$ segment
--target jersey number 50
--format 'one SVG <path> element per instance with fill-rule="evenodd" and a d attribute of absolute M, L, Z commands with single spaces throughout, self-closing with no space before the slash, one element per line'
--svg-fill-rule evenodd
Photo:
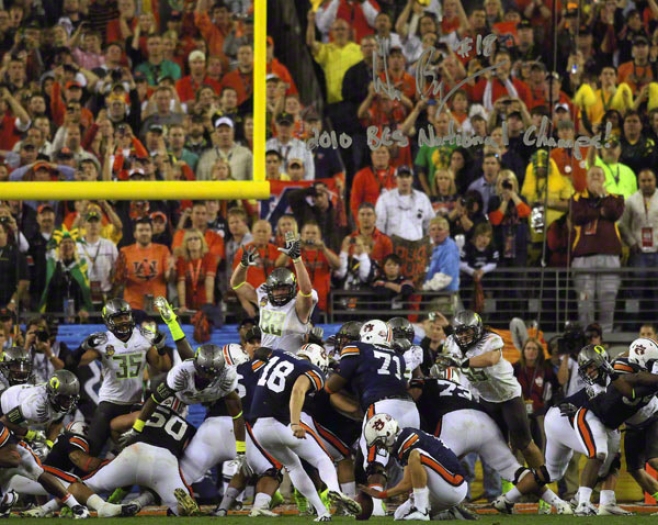
<path fill-rule="evenodd" d="M 294 370 L 294 366 L 291 362 L 283 361 L 279 362 L 280 358 L 275 356 L 269 360 L 269 362 L 262 372 L 257 384 L 260 386 L 267 386 L 267 388 L 276 393 L 281 393 L 285 389 L 286 379 L 289 374 Z"/>

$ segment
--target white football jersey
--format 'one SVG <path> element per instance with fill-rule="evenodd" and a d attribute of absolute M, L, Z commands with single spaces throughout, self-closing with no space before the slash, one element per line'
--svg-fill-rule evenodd
<path fill-rule="evenodd" d="M 167 386 L 174 392 L 177 399 L 186 404 L 206 403 L 215 401 L 224 397 L 237 389 L 238 382 L 237 373 L 235 367 L 229 366 L 225 367 L 216 379 L 207 386 L 201 390 L 196 387 L 194 377 L 194 363 L 193 359 L 188 359 L 177 365 L 168 372 L 166 382 Z"/>
<path fill-rule="evenodd" d="M 495 365 L 484 368 L 470 368 L 461 370 L 462 376 L 465 380 L 465 384 L 476 393 L 478 397 L 491 402 L 503 402 L 521 396 L 521 387 L 514 375 L 512 365 L 501 356 L 500 360 Z M 485 332 L 481 339 L 464 353 L 457 344 L 452 334 L 446 339 L 445 346 L 448 354 L 460 359 L 464 357 L 471 358 L 495 350 L 502 351 L 504 344 L 502 339 L 499 335 L 489 332 Z"/>
<path fill-rule="evenodd" d="M 10 421 L 24 426 L 41 425 L 49 423 L 58 419 L 68 413 L 66 412 L 59 412 L 54 409 L 48 400 L 45 383 L 38 385 L 17 385 L 10 387 L 2 393 L 0 400 L 0 404 L 3 414 L 7 415 Z M 12 413 L 16 408 L 16 413 Z"/>
<path fill-rule="evenodd" d="M 262 285 L 256 290 L 260 309 L 260 320 L 259 324 L 262 334 L 261 346 L 284 350 L 295 354 L 305 342 L 305 337 L 309 329 L 309 325 L 300 321 L 295 310 L 295 298 L 282 306 L 274 306 L 269 301 L 267 293 Z M 313 290 L 312 295 L 313 305 L 312 311 L 318 301 L 317 291 Z"/>
<path fill-rule="evenodd" d="M 99 393 L 99 401 L 106 401 L 121 404 L 129 404 L 141 401 L 142 397 L 144 369 L 147 363 L 146 358 L 147 353 L 153 345 L 148 333 L 143 333 L 139 328 L 135 328 L 131 337 L 124 343 L 109 331 L 105 332 L 107 336 L 107 342 L 95 348 L 101 356 L 102 375 L 103 379 Z"/>
<path fill-rule="evenodd" d="M 420 346 L 416 345 L 412 345 L 403 355 L 405 363 L 405 368 L 404 377 L 409 380 L 412 376 L 413 371 L 423 362 L 423 350 Z"/>

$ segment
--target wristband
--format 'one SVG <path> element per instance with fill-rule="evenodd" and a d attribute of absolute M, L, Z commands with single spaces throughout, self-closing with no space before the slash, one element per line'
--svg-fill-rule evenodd
<path fill-rule="evenodd" d="M 28 430 L 25 435 L 24 438 L 25 441 L 31 441 L 36 437 L 37 433 L 36 431 L 32 430 Z"/>
<path fill-rule="evenodd" d="M 298 263 L 303 262 L 301 258 L 302 257 L 298 257 L 295 259 L 293 259 L 293 263 L 297 264 Z"/>
<path fill-rule="evenodd" d="M 239 289 L 240 288 L 247 283 L 244 281 L 238 284 L 239 285 L 232 286 L 232 288 L 234 291 Z"/>
<path fill-rule="evenodd" d="M 52 449 L 54 446 L 54 442 L 48 439 L 47 439 L 45 443 L 48 449 Z"/>
<path fill-rule="evenodd" d="M 233 416 L 232 417 L 233 420 L 236 420 L 243 416 L 243 411 L 240 411 L 237 415 Z"/>
<path fill-rule="evenodd" d="M 242 268 L 247 269 L 250 267 L 248 265 L 244 265 L 241 261 L 239 264 Z"/>
<path fill-rule="evenodd" d="M 133 427 L 134 430 L 140 433 L 141 433 L 145 425 L 145 421 L 138 419 L 137 419 L 134 424 Z"/>
<path fill-rule="evenodd" d="M 244 441 L 236 441 L 236 451 L 238 454 L 242 454 L 246 453 L 246 442 Z"/>
<path fill-rule="evenodd" d="M 312 290 L 310 293 L 306 294 L 302 293 L 304 292 L 299 291 L 299 294 L 303 297 L 308 298 L 312 296 Z"/>
<path fill-rule="evenodd" d="M 173 339 L 175 342 L 183 339 L 186 337 L 180 326 L 178 322 L 174 320 L 168 326 Z"/>
<path fill-rule="evenodd" d="M 380 492 L 380 499 L 382 499 L 383 500 L 388 498 L 388 494 L 386 490 Z"/>

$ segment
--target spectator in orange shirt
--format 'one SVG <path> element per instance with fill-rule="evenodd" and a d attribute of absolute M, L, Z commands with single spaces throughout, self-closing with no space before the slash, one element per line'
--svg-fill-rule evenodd
<path fill-rule="evenodd" d="M 632 60 L 619 65 L 618 72 L 618 83 L 624 82 L 628 84 L 632 92 L 637 94 L 641 91 L 643 87 L 654 80 L 653 66 L 649 59 L 649 43 L 646 37 L 640 35 L 635 37 L 632 48 Z"/>
<path fill-rule="evenodd" d="M 194 14 L 194 23 L 207 43 L 209 54 L 211 55 L 224 57 L 224 41 L 230 32 L 232 27 L 229 10 L 222 0 L 218 1 L 214 4 L 211 11 L 212 0 L 198 0 Z"/>
<path fill-rule="evenodd" d="M 190 53 L 188 59 L 190 74 L 182 78 L 176 82 L 176 89 L 181 103 L 189 103 L 195 100 L 197 91 L 203 86 L 210 86 L 217 95 L 221 90 L 221 83 L 215 80 L 209 78 L 206 74 L 206 56 L 202 51 L 196 50 Z"/>
<path fill-rule="evenodd" d="M 267 36 L 267 74 L 273 73 L 286 85 L 286 95 L 292 95 L 299 94 L 294 80 L 287 67 L 280 62 L 274 55 L 274 42 L 271 36 Z"/>
<path fill-rule="evenodd" d="M 175 250 L 184 247 L 183 240 L 187 229 L 185 228 L 188 219 L 190 219 L 192 229 L 199 230 L 203 235 L 210 253 L 216 258 L 218 264 L 225 256 L 225 251 L 223 238 L 217 233 L 208 227 L 208 213 L 207 206 L 205 201 L 195 201 L 191 208 L 187 208 L 181 217 L 175 234 L 172 243 L 172 249 Z"/>
<path fill-rule="evenodd" d="M 179 313 L 184 313 L 189 310 L 199 310 L 204 305 L 210 304 L 214 306 L 214 286 L 217 269 L 217 260 L 210 251 L 202 232 L 193 228 L 184 232 L 182 246 L 176 250 L 177 259 L 176 268 L 179 305 Z"/>
<path fill-rule="evenodd" d="M 155 297 L 167 295 L 167 284 L 175 269 L 175 260 L 166 246 L 152 243 L 153 230 L 150 218 L 146 217 L 136 220 L 134 228 L 134 237 L 137 243 L 121 248 L 115 272 L 115 290 L 112 296 L 116 296 L 123 288 L 123 296 L 133 309 L 144 310 L 144 301 L 145 295 L 149 294 Z"/>
<path fill-rule="evenodd" d="M 375 226 L 377 217 L 374 204 L 365 202 L 359 206 L 358 215 L 358 225 L 354 232 L 347 237 L 355 238 L 359 237 L 363 239 L 370 257 L 377 265 L 381 267 L 384 258 L 393 252 L 393 246 L 391 238 L 379 230 Z"/>
<path fill-rule="evenodd" d="M 239 106 L 252 97 L 253 89 L 253 52 L 252 45 L 243 45 L 238 49 L 237 60 L 238 64 L 236 69 L 225 75 L 222 80 L 222 87 L 232 87 L 237 94 L 238 100 L 237 102 Z"/>
<path fill-rule="evenodd" d="M 365 168 L 356 173 L 352 185 L 350 199 L 350 206 L 353 217 L 357 217 L 358 211 L 362 203 L 367 202 L 375 205 L 379 197 L 384 191 L 396 188 L 395 170 L 390 164 L 390 154 L 387 146 L 381 146 L 370 153 L 371 157 L 372 165 Z"/>

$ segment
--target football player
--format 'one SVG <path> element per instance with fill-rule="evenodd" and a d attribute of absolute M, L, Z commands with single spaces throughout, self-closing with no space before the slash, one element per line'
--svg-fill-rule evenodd
<path fill-rule="evenodd" d="M 453 513 L 444 519 L 474 519 L 460 516 L 464 511 L 456 507 L 466 498 L 468 489 L 464 471 L 459 460 L 452 451 L 443 444 L 441 440 L 416 428 L 400 428 L 397 421 L 388 414 L 380 413 L 370 418 L 364 427 L 364 434 L 367 445 L 394 457 L 398 464 L 404 468 L 403 479 L 396 485 L 386 490 L 379 490 L 368 487 L 360 488 L 374 498 L 383 500 L 412 491 L 412 496 L 395 510 L 395 520 L 410 520 L 429 521 L 431 516 L 450 509 Z"/>
<path fill-rule="evenodd" d="M 238 456 L 244 458 L 246 450 L 243 413 L 240 398 L 236 391 L 237 385 L 237 374 L 234 366 L 227 366 L 223 348 L 212 344 L 205 344 L 197 347 L 193 359 L 185 360 L 170 370 L 165 381 L 159 385 L 143 407 L 130 432 L 122 435 L 122 441 L 128 443 L 143 430 L 147 421 L 158 405 L 169 399 L 174 398 L 187 405 L 199 403 L 211 403 L 223 398 L 228 414 L 232 419 L 231 429 L 225 425 L 226 419 L 221 417 L 211 417 L 206 419 L 197 432 L 181 460 L 181 466 L 185 478 L 191 482 L 199 481 L 207 470 L 219 462 L 231 460 Z M 219 442 L 216 436 L 225 436 Z"/>
<path fill-rule="evenodd" d="M 246 486 L 249 478 L 253 475 L 257 477 L 254 501 L 249 515 L 253 517 L 260 516 L 274 517 L 279 515 L 270 510 L 272 499 L 282 480 L 282 464 L 269 454 L 255 438 L 252 426 L 253 420 L 251 413 L 252 401 L 258 379 L 258 372 L 253 370 L 252 363 L 256 351 L 260 346 L 260 329 L 254 325 L 245 336 L 245 349 L 249 360 L 237 365 L 238 391 L 241 398 L 246 430 L 246 468 L 238 468 L 236 473 L 232 478 L 222 500 L 213 513 L 216 516 L 226 516 L 233 503 Z"/>
<path fill-rule="evenodd" d="M 587 387 L 567 398 L 557 407 L 553 407 L 546 413 L 545 428 L 547 439 L 546 457 L 549 473 L 557 479 L 563 475 L 574 450 L 587 455 L 587 461 L 580 475 L 580 486 L 578 492 L 578 504 L 575 511 L 575 515 L 628 515 L 628 512 L 616 505 L 614 490 L 619 463 L 620 437 L 619 427 L 627 420 L 637 415 L 644 407 L 649 405 L 658 390 L 658 376 L 644 371 L 632 373 L 627 369 L 622 371 L 616 369 L 609 363 L 606 350 L 601 345 L 586 345 L 578 354 L 579 375 L 588 383 Z M 604 478 L 598 511 L 590 502 L 592 490 L 599 478 Z"/>
<path fill-rule="evenodd" d="M 322 522 L 331 521 L 331 516 L 316 491 L 315 486 L 303 467 L 301 459 L 317 469 L 329 489 L 328 499 L 351 514 L 359 514 L 362 508 L 359 504 L 341 492 L 333 462 L 328 453 L 322 448 L 319 438 L 306 422 L 302 412 L 305 397 L 308 393 L 322 389 L 324 385 L 324 373 L 329 363 L 324 349 L 316 345 L 306 345 L 296 356 L 284 351 L 261 347 L 257 352 L 258 360 L 252 365 L 259 373 L 251 408 L 252 416 L 254 420 L 253 433 L 260 444 L 287 469 L 293 484 L 312 504 L 318 515 L 315 521 Z"/>
<path fill-rule="evenodd" d="M 344 347 L 340 356 L 339 370 L 328 379 L 326 390 L 332 395 L 346 388 L 352 388 L 365 415 L 363 425 L 377 413 L 387 413 L 405 427 L 419 428 L 420 418 L 416 405 L 407 390 L 407 382 L 404 377 L 405 359 L 392 348 L 393 336 L 391 328 L 382 320 L 372 320 L 364 323 L 360 331 L 360 341 Z M 386 467 L 388 459 L 385 453 L 378 454 L 375 447 L 368 447 L 363 434 L 358 443 L 364 458 L 363 465 L 369 484 L 381 492 L 386 482 Z M 375 516 L 383 512 L 381 502 L 375 502 Z"/>
<path fill-rule="evenodd" d="M 171 368 L 171 360 L 164 350 L 165 337 L 161 334 L 154 334 L 136 327 L 130 305 L 122 299 L 112 299 L 105 304 L 102 311 L 102 317 L 108 331 L 90 335 L 81 345 L 82 354 L 75 352 L 79 360 L 79 366 L 84 366 L 97 359 L 101 360 L 102 380 L 99 396 L 99 403 L 89 427 L 89 443 L 91 456 L 98 456 L 110 434 L 110 423 L 114 417 L 130 413 L 134 403 L 141 402 L 143 386 L 143 373 L 147 363 L 163 373 Z"/>
<path fill-rule="evenodd" d="M 3 351 L 0 363 L 0 393 L 12 386 L 29 383 L 34 384 L 34 377 L 32 371 L 32 362 L 27 351 L 20 347 L 15 346 L 7 348 Z"/>
<path fill-rule="evenodd" d="M 58 370 L 45 384 L 35 385 L 17 385 L 6 390 L 1 397 L 0 402 L 3 414 L 0 418 L 0 447 L 6 448 L 3 455 L 7 458 L 6 468 L 0 469 L 0 487 L 5 495 L 0 505 L 0 511 L 8 516 L 12 505 L 17 499 L 14 490 L 6 491 L 13 477 L 20 476 L 39 483 L 47 493 L 54 495 L 70 508 L 76 518 L 89 518 L 89 511 L 79 503 L 78 499 L 98 511 L 100 516 L 133 515 L 137 510 L 133 507 L 108 504 L 80 483 L 75 483 L 67 488 L 52 474 L 46 471 L 27 445 L 20 443 L 16 444 L 16 437 L 28 442 L 35 440 L 37 432 L 28 427 L 35 425 L 46 425 L 60 420 L 65 416 L 75 410 L 79 396 L 80 383 L 72 372 L 65 370 Z M 12 498 L 13 493 L 14 501 L 7 501 Z"/>
<path fill-rule="evenodd" d="M 415 399 L 423 418 L 421 429 L 438 437 L 460 458 L 471 453 L 476 453 L 505 479 L 514 482 L 515 487 L 505 495 L 505 502 L 510 503 L 501 511 L 511 513 L 515 502 L 519 501 L 522 495 L 534 492 L 550 505 L 555 506 L 558 514 L 572 514 L 570 505 L 558 497 L 547 487 L 539 488 L 530 470 L 521 466 L 512 453 L 498 426 L 473 397 L 470 391 L 460 386 L 454 378 L 449 379 L 435 377 L 427 379 L 414 379 L 410 385 L 410 392 Z M 449 376 L 453 373 L 453 369 L 449 368 L 441 373 Z M 434 366 L 431 372 L 434 377 L 439 372 L 438 367 Z"/>
<path fill-rule="evenodd" d="M 229 283 L 238 296 L 252 303 L 258 304 L 260 309 L 259 325 L 263 336 L 262 342 L 263 346 L 285 350 L 296 353 L 306 341 L 311 315 L 318 301 L 317 291 L 313 290 L 311 281 L 306 268 L 301 258 L 301 248 L 299 240 L 291 240 L 285 242 L 285 247 L 277 249 L 293 260 L 295 273 L 286 268 L 277 268 L 269 275 L 264 283 L 256 289 L 246 281 L 247 268 L 258 263 L 258 253 L 255 247 L 244 251 L 241 261 L 236 267 Z"/>
<path fill-rule="evenodd" d="M 454 367 L 460 371 L 467 387 L 477 394 L 479 401 L 493 418 L 502 425 L 503 433 L 508 435 L 513 447 L 521 452 L 541 487 L 550 481 L 542 453 L 532 439 L 529 421 L 522 395 L 521 387 L 513 372 L 513 366 L 502 356 L 503 341 L 500 336 L 485 329 L 479 314 L 468 310 L 458 312 L 453 321 L 453 333 L 446 339 L 444 350 L 447 354 L 438 356 L 436 360 L 442 368 Z"/>
<path fill-rule="evenodd" d="M 404 356 L 406 366 L 404 376 L 408 380 L 414 377 L 423 377 L 419 367 L 423 361 L 423 350 L 420 346 L 412 344 L 416 335 L 413 327 L 409 320 L 403 317 L 394 317 L 386 323 L 391 327 L 393 334 L 393 347 Z"/>

